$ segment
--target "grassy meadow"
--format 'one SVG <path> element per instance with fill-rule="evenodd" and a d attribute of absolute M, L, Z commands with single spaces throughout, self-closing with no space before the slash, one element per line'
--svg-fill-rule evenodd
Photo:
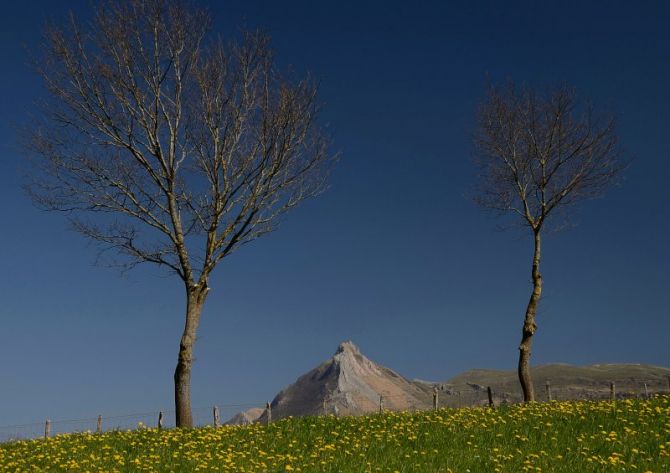
<path fill-rule="evenodd" d="M 362 417 L 312 417 L 279 420 L 268 427 L 262 425 L 211 427 L 186 430 L 172 429 L 143 429 L 95 434 L 85 433 L 61 435 L 51 438 L 0 444 L 0 472 L 13 472 L 273 472 L 595 472 L 624 471 L 655 472 L 670 471 L 670 397 L 659 397 L 653 399 L 610 402 L 557 402 L 507 406 L 493 410 L 485 408 L 443 409 L 425 412 L 390 412 Z"/>

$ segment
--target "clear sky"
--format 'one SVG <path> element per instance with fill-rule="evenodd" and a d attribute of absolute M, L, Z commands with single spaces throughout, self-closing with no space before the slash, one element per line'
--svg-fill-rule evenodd
<path fill-rule="evenodd" d="M 280 230 L 240 250 L 217 269 L 200 328 L 193 379 L 193 403 L 195 407 L 269 399 L 299 375 L 332 354 L 341 340 L 352 339 L 368 356 L 411 378 L 444 380 L 470 367 L 514 369 L 523 313 L 530 291 L 531 240 L 523 233 L 496 231 L 497 218 L 477 208 L 468 196 L 474 179 L 470 141 L 476 105 L 483 95 L 487 75 L 497 82 L 509 78 L 535 86 L 568 82 L 599 107 L 618 112 L 621 141 L 632 161 L 623 184 L 605 197 L 582 205 L 571 229 L 545 238 L 543 268 L 545 292 L 541 303 L 533 361 L 582 364 L 616 362 L 670 365 L 670 258 L 667 245 L 670 240 L 670 51 L 669 8 L 666 2 L 460 2 L 297 2 L 211 1 L 218 31 L 233 35 L 241 25 L 265 27 L 273 36 L 279 62 L 312 72 L 320 81 L 324 113 L 342 157 L 328 193 L 290 214 Z M 39 80 L 28 68 L 24 45 L 34 50 L 46 20 L 63 21 L 69 7 L 84 19 L 91 15 L 90 2 L 4 2 L 0 23 L 0 199 L 3 209 L 0 249 L 0 424 L 172 408 L 172 378 L 183 321 L 183 291 L 177 280 L 147 267 L 122 276 L 113 270 L 93 266 L 95 252 L 82 237 L 67 230 L 63 216 L 37 211 L 21 191 L 21 157 L 17 149 L 16 128 L 26 122 L 42 92 Z"/>

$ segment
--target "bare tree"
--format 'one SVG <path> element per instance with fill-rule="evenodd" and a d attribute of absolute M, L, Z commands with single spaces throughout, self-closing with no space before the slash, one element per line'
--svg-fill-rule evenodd
<path fill-rule="evenodd" d="M 309 79 L 291 80 L 277 72 L 268 38 L 261 33 L 245 33 L 240 41 L 227 43 L 210 39 L 210 17 L 206 12 L 184 3 L 164 0 L 110 1 L 99 5 L 93 22 L 82 26 L 71 16 L 68 26 L 46 31 L 45 58 L 37 65 L 49 92 L 43 119 L 30 134 L 30 150 L 38 157 L 35 178 L 28 187 L 36 202 L 48 209 L 67 212 L 75 229 L 99 244 L 104 255 L 113 254 L 109 262 L 127 269 L 146 262 L 167 268 L 183 281 L 186 297 L 185 321 L 174 377 L 177 427 L 192 427 L 190 388 L 194 344 L 203 306 L 209 290 L 208 279 L 219 262 L 241 246 L 275 229 L 283 213 L 323 190 L 334 157 L 329 151 L 328 141 L 317 121 L 318 104 L 315 84 Z"/>
<path fill-rule="evenodd" d="M 487 98 L 479 111 L 478 131 L 475 136 L 475 159 L 480 171 L 480 178 L 476 201 L 483 207 L 504 213 L 510 213 L 532 232 L 534 244 L 531 275 L 533 290 L 526 308 L 519 351 L 518 374 L 525 402 L 534 401 L 535 397 L 529 366 L 533 337 L 537 328 L 536 315 L 543 285 L 540 269 L 541 249 L 541 236 L 549 216 L 572 207 L 580 201 L 601 195 L 621 171 L 614 121 L 611 117 L 596 117 L 591 107 L 580 107 L 572 90 L 566 87 L 561 87 L 540 96 L 528 88 L 518 89 L 511 83 L 504 87 L 490 86 Z"/>

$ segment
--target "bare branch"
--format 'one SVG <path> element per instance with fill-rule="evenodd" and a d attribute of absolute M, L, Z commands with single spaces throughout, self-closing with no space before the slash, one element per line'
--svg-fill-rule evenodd
<path fill-rule="evenodd" d="M 483 207 L 520 216 L 533 231 L 539 232 L 549 216 L 558 208 L 566 208 L 582 200 L 600 195 L 614 182 L 623 168 L 615 134 L 615 124 L 612 118 L 596 118 L 591 108 L 579 109 L 573 91 L 563 86 L 541 97 L 526 88 L 518 89 L 511 83 L 504 87 L 491 87 L 486 102 L 480 107 L 478 132 L 475 138 L 475 156 L 481 174 L 476 200 Z"/>
<path fill-rule="evenodd" d="M 33 130 L 30 149 L 41 161 L 30 191 L 35 201 L 46 209 L 72 212 L 73 227 L 108 251 L 113 250 L 125 259 L 124 268 L 147 262 L 164 266 L 180 275 L 187 285 L 205 284 L 218 262 L 240 246 L 276 229 L 282 215 L 298 203 L 323 191 L 334 156 L 328 152 L 328 139 L 317 123 L 318 107 L 316 86 L 310 79 L 290 80 L 280 75 L 275 66 L 268 36 L 258 32 L 245 33 L 240 42 L 223 43 L 207 41 L 210 20 L 206 12 L 186 8 L 183 3 L 153 0 L 102 3 L 91 27 L 83 27 L 72 16 L 68 30 L 53 29 L 46 34 L 45 57 L 37 66 L 51 97 L 43 119 Z M 83 218 L 88 213 L 95 222 Z"/>

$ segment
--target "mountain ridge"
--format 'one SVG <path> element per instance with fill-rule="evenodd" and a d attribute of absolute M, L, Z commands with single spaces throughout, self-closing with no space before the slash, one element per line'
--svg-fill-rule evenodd
<path fill-rule="evenodd" d="M 437 391 L 440 406 L 455 407 L 484 404 L 488 401 L 486 390 L 491 387 L 496 403 L 520 402 L 522 398 L 515 370 L 494 370 L 482 368 L 467 370 L 443 382 L 409 380 L 392 369 L 379 364 L 366 357 L 352 341 L 343 341 L 332 356 L 297 378 L 295 382 L 283 388 L 270 403 L 273 420 L 291 416 L 320 415 L 359 415 L 377 411 L 381 408 L 393 410 L 430 409 L 433 404 L 433 392 Z M 633 395 L 637 393 L 666 392 L 670 389 L 670 368 L 636 363 L 604 363 L 580 366 L 562 363 L 550 363 L 531 367 L 538 400 L 546 400 L 549 390 L 544 388 L 549 381 L 554 399 L 597 399 L 609 396 L 611 382 L 615 382 L 618 395 Z M 267 409 L 254 408 L 238 414 L 226 422 L 232 424 L 267 422 Z"/>

